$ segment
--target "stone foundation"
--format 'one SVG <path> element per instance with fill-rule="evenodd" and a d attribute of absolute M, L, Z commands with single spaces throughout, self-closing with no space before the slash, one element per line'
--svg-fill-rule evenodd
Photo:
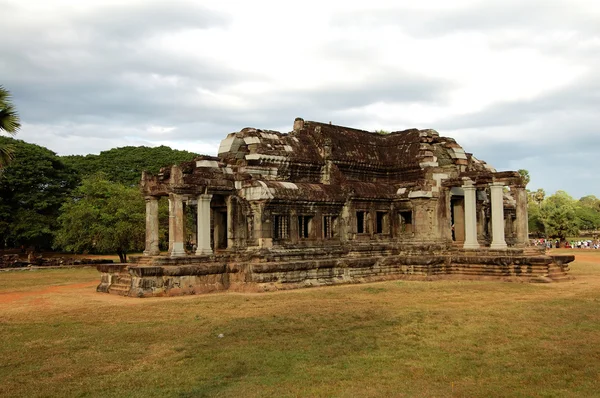
<path fill-rule="evenodd" d="M 97 291 L 136 297 L 187 295 L 229 290 L 254 292 L 328 285 L 403 279 L 430 280 L 449 278 L 468 279 L 488 279 L 530 282 L 553 282 L 568 279 L 568 264 L 574 260 L 574 255 L 549 255 L 533 249 L 522 249 L 492 250 L 488 249 L 468 250 L 431 245 L 407 246 L 391 246 L 382 244 L 321 249 L 304 249 L 258 250 L 240 254 L 220 254 L 209 256 L 192 256 L 173 258 L 159 256 L 134 258 L 132 264 L 104 264 L 97 267 L 102 275 Z"/>

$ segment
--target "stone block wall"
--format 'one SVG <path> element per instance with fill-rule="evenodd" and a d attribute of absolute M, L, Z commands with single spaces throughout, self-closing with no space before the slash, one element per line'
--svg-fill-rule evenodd
<path fill-rule="evenodd" d="M 178 258 L 156 257 L 138 264 L 97 266 L 102 275 L 98 291 L 137 297 L 194 294 L 222 291 L 267 291 L 300 288 L 305 287 L 402 279 L 431 280 L 447 278 L 470 279 L 489 279 L 550 282 L 567 279 L 568 264 L 574 260 L 573 255 L 551 256 L 540 253 L 527 253 L 522 249 L 494 250 L 465 250 L 437 245 L 405 245 L 381 243 L 349 246 L 341 245 L 335 248 L 261 250 L 246 253 L 205 257 L 197 256 Z"/>

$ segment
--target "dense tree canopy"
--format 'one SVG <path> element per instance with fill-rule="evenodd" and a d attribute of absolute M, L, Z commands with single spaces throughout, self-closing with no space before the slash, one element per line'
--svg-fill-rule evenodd
<path fill-rule="evenodd" d="M 593 231 L 600 229 L 600 200 L 596 197 L 592 195 L 582 197 L 576 204 L 576 216 L 578 220 L 578 225 L 580 230 Z"/>
<path fill-rule="evenodd" d="M 558 191 L 543 201 L 540 207 L 540 217 L 544 225 L 545 233 L 550 237 L 555 237 L 564 240 L 568 236 L 574 236 L 578 234 L 579 223 L 576 216 L 576 201 L 567 193 L 563 191 Z"/>
<path fill-rule="evenodd" d="M 539 189 L 535 191 L 529 191 L 528 202 L 529 233 L 535 236 L 543 236 L 563 239 L 576 236 L 582 232 L 587 234 L 596 235 L 600 229 L 600 199 L 592 195 L 589 195 L 576 200 L 563 191 L 559 191 L 547 198 L 543 189 Z"/>
<path fill-rule="evenodd" d="M 0 85 L 0 132 L 7 133 L 13 135 L 17 132 L 20 127 L 20 121 L 19 116 L 11 101 L 9 91 Z M 9 143 L 4 142 L 0 144 L 0 168 L 4 167 L 13 159 L 15 148 Z"/>
<path fill-rule="evenodd" d="M 105 175 L 100 173 L 84 179 L 82 183 L 73 193 L 72 197 L 64 203 L 59 219 L 60 227 L 56 235 L 55 246 L 66 251 L 80 253 L 84 252 L 107 253 L 118 253 L 121 262 L 126 262 L 128 252 L 143 250 L 145 239 L 145 204 L 142 196 L 137 188 L 127 186 L 107 180 Z"/>
<path fill-rule="evenodd" d="M 161 146 L 152 148 L 143 146 L 139 147 L 128 146 L 128 147 L 117 148 L 102 152 L 98 155 L 88 155 L 84 156 L 78 155 L 64 156 L 63 159 L 65 163 L 78 170 L 82 176 L 88 176 L 100 172 L 104 173 L 109 180 L 125 184 L 131 186 L 138 185 L 140 180 L 142 171 L 146 170 L 152 173 L 158 172 L 161 167 L 179 163 L 190 160 L 199 155 L 186 151 L 174 150 L 165 146 Z"/>
<path fill-rule="evenodd" d="M 47 248 L 52 245 L 53 233 L 57 226 L 57 218 L 62 204 L 73 188 L 77 186 L 80 180 L 77 172 L 70 167 L 65 165 L 56 154 L 43 147 L 7 137 L 0 137 L 0 146 L 11 145 L 14 149 L 15 159 L 8 166 L 4 168 L 0 180 L 0 245 L 17 247 L 23 245 L 32 245 L 42 248 Z"/>
<path fill-rule="evenodd" d="M 64 248 L 70 251 L 120 252 L 123 257 L 131 250 L 143 249 L 144 221 L 145 214 L 144 201 L 138 189 L 138 184 L 143 170 L 157 172 L 160 167 L 192 159 L 198 155 L 184 151 L 177 151 L 164 146 L 156 148 L 138 147 L 128 147 L 115 149 L 96 155 L 60 157 L 46 148 L 7 137 L 0 137 L 0 147 L 14 147 L 15 160 L 0 173 L 0 247 L 34 246 L 39 249 Z M 162 221 L 168 219 L 166 201 L 161 201 L 160 212 Z M 89 177 L 81 187 L 70 196 L 83 177 Z M 55 236 L 59 228 L 58 217 L 61 213 L 59 237 Z M 97 177 L 97 173 L 103 171 L 103 178 Z M 76 242 L 77 233 L 81 236 L 80 242 Z M 161 230 L 167 228 L 162 222 Z"/>

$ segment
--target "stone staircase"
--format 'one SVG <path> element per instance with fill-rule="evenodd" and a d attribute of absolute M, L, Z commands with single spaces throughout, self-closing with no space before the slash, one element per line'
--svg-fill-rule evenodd
<path fill-rule="evenodd" d="M 108 290 L 109 293 L 119 295 L 127 296 L 131 289 L 131 275 L 125 269 L 125 271 L 113 276 L 113 280 Z"/>

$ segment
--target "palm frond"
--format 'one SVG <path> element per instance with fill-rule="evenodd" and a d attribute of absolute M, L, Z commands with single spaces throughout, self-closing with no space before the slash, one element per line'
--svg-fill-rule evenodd
<path fill-rule="evenodd" d="M 0 86 L 0 106 L 9 101 L 10 96 L 10 92 L 1 85 Z"/>
<path fill-rule="evenodd" d="M 16 134 L 20 127 L 21 127 L 19 115 L 11 102 L 10 92 L 0 85 L 0 132 L 5 132 L 13 135 Z"/>
<path fill-rule="evenodd" d="M 8 133 L 13 135 L 17 133 L 17 132 L 21 126 L 18 114 L 12 105 L 8 105 L 1 109 L 0 110 L 0 131 Z"/>
<path fill-rule="evenodd" d="M 9 144 L 4 144 L 6 145 L 0 145 L 0 169 L 1 169 L 8 165 L 14 158 L 15 147 L 14 146 Z"/>

